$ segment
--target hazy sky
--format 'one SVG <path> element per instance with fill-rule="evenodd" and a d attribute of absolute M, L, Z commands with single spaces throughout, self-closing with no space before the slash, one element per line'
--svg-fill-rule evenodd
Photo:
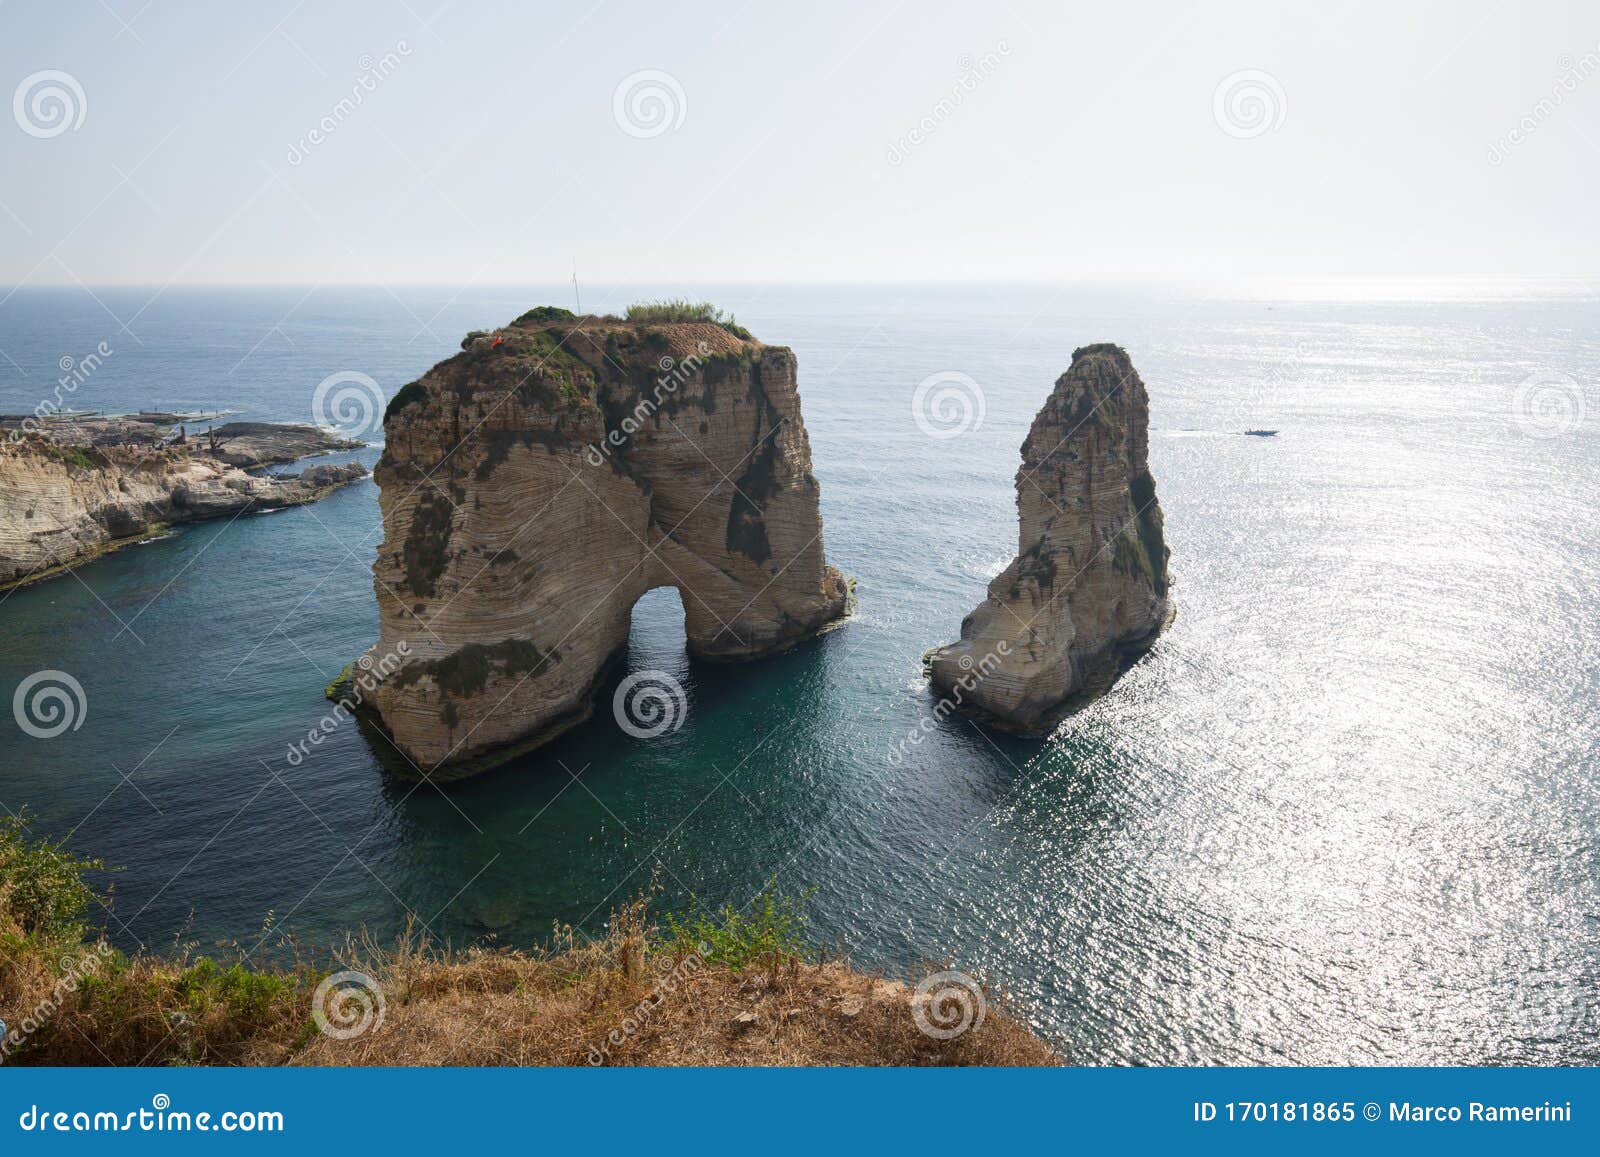
<path fill-rule="evenodd" d="M 9 0 L 0 7 L 0 84 L 12 114 L 0 119 L 0 283 L 339 282 L 554 282 L 579 272 L 597 281 L 1069 279 L 1109 275 L 1354 274 L 1579 275 L 1600 273 L 1600 10 L 1593 2 L 1078 4 L 470 2 L 202 3 L 132 0 Z"/>

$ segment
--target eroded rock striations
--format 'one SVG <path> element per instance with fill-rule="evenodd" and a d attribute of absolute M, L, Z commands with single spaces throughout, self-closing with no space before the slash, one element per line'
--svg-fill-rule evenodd
<path fill-rule="evenodd" d="M 245 472 L 184 444 L 141 449 L 123 443 L 82 445 L 32 432 L 0 440 L 0 589 L 27 584 L 60 573 L 64 568 L 149 536 L 167 526 L 309 503 L 368 474 L 360 463 L 312 466 L 298 475 L 263 476 Z"/>
<path fill-rule="evenodd" d="M 1025 441 L 1016 482 L 1020 520 L 1018 556 L 989 586 L 987 600 L 963 620 L 960 641 L 929 654 L 931 683 L 956 706 L 1000 726 L 1029 734 L 1047 732 L 1076 699 L 1104 691 L 1132 657 L 1147 647 L 1171 617 L 1163 521 L 1148 463 L 1148 396 L 1124 349 L 1107 343 L 1080 347 L 1036 418 Z"/>
<path fill-rule="evenodd" d="M 846 613 L 847 583 L 824 559 L 818 492 L 797 392 L 795 355 L 714 323 L 639 324 L 545 307 L 531 311 L 504 329 L 468 335 L 462 350 L 395 394 L 385 418 L 387 449 L 376 470 L 385 535 L 373 567 L 382 633 L 360 665 L 376 671 L 404 640 L 412 657 L 365 701 L 401 750 L 423 771 L 446 764 L 467 772 L 543 742 L 590 716 L 597 687 L 626 648 L 632 607 L 651 588 L 673 585 L 681 594 L 690 651 L 702 657 L 737 659 L 778 651 L 817 632 Z"/>

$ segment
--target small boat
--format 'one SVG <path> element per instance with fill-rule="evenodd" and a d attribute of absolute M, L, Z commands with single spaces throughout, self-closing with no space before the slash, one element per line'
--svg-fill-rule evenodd
<path fill-rule="evenodd" d="M 1242 432 L 1245 436 L 1258 437 L 1270 437 L 1275 436 L 1279 431 L 1275 429 L 1249 429 Z"/>

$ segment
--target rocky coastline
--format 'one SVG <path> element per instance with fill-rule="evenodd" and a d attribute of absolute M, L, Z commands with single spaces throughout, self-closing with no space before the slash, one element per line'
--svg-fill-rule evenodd
<path fill-rule="evenodd" d="M 43 423 L 2 422 L 0 441 L 0 591 L 25 586 L 63 573 L 70 567 L 159 534 L 176 525 L 312 503 L 369 473 L 360 463 L 312 465 L 298 473 L 272 475 L 244 468 L 293 462 L 310 454 L 328 453 L 360 446 L 314 426 L 235 422 L 196 439 L 180 425 L 164 426 L 135 416 L 53 420 Z"/>

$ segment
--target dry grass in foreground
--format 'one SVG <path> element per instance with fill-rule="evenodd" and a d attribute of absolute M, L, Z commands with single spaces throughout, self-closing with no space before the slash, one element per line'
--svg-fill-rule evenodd
<path fill-rule="evenodd" d="M 615 914 L 604 939 L 581 945 L 568 934 L 547 952 L 490 950 L 434 951 L 410 938 L 392 951 L 353 939 L 338 956 L 337 970 L 309 966 L 259 971 L 188 955 L 127 957 L 107 947 L 85 922 L 93 895 L 81 874 L 97 866 L 50 843 L 28 841 L 19 823 L 0 824 L 0 1019 L 6 1020 L 5 1063 L 71 1065 L 1051 1065 L 1061 1059 L 987 997 L 957 987 L 928 1001 L 900 983 L 862 974 L 841 963 L 803 960 L 800 918 L 789 903 L 764 895 L 749 915 L 729 911 L 651 924 L 642 900 Z M 948 1040 L 919 1029 L 918 1017 L 936 1028 L 972 1025 Z"/>

